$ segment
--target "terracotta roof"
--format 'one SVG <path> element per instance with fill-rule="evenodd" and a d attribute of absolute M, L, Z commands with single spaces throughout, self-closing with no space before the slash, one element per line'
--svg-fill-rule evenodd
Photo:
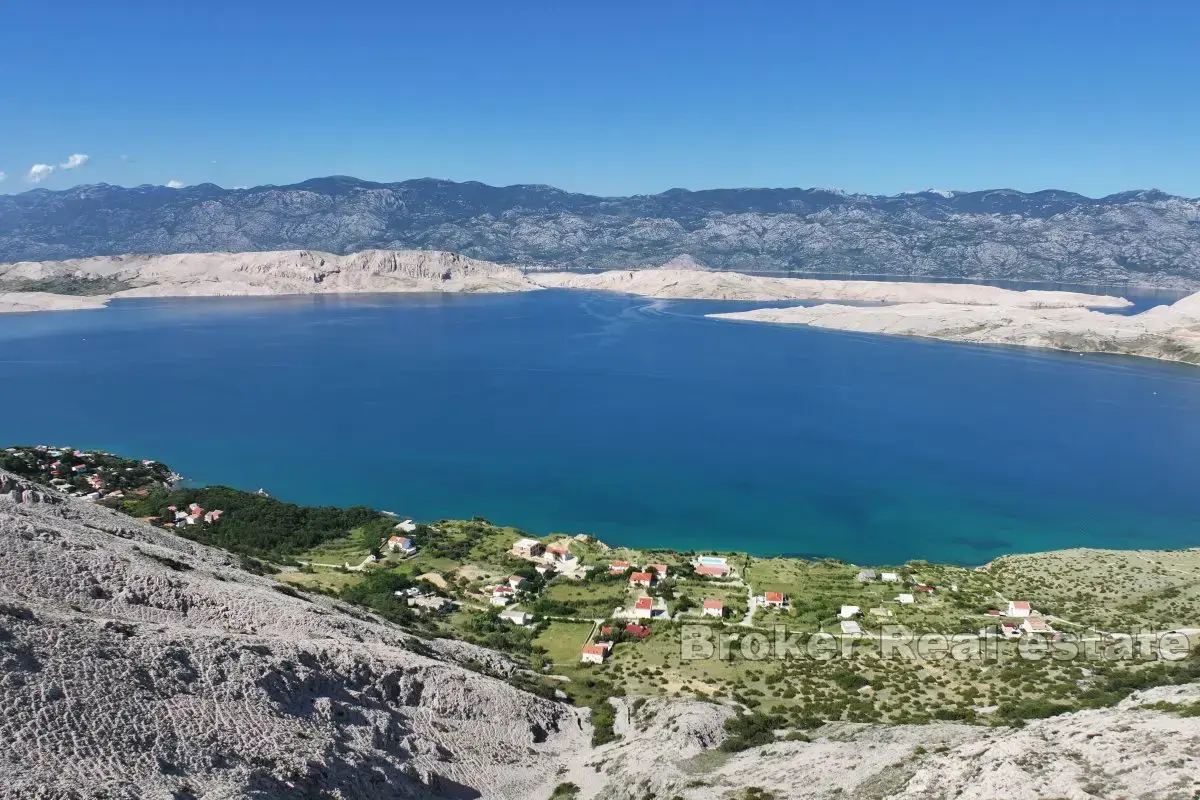
<path fill-rule="evenodd" d="M 608 648 L 597 645 L 589 645 L 584 647 L 582 653 L 586 655 L 599 655 L 603 656 L 608 652 Z"/>
<path fill-rule="evenodd" d="M 1011 604 L 1014 609 L 1027 611 L 1030 610 L 1031 606 L 1029 601 L 1012 601 Z"/>
<path fill-rule="evenodd" d="M 653 603 L 651 597 L 644 597 L 636 599 L 635 606 L 636 609 L 644 609 L 648 610 L 653 608 Z"/>
<path fill-rule="evenodd" d="M 626 625 L 625 630 L 626 632 L 639 638 L 643 638 L 649 635 L 650 629 L 647 627 L 631 623 Z"/>
<path fill-rule="evenodd" d="M 782 602 L 783 598 L 783 594 L 781 592 L 771 591 L 764 592 L 764 600 L 768 602 Z"/>
<path fill-rule="evenodd" d="M 723 601 L 711 598 L 706 598 L 703 603 L 703 607 L 706 609 L 723 609 Z"/>
<path fill-rule="evenodd" d="M 630 580 L 636 582 L 641 581 L 648 582 L 652 580 L 653 578 L 652 574 L 647 572 L 634 572 L 631 576 Z"/>

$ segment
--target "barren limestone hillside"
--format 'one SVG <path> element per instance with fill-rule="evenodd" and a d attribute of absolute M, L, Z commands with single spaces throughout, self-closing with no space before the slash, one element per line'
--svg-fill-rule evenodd
<path fill-rule="evenodd" d="M 295 597 L 236 567 L 234 557 L 172 536 L 114 512 L 22 484 L 6 472 L 0 475 L 0 798 L 100 797 L 536 797 L 550 794 L 554 775 L 542 767 L 586 746 L 590 727 L 571 706 L 546 701 L 454 663 L 469 659 L 499 673 L 512 668 L 506 659 L 464 644 L 428 644 L 368 618 L 356 618 L 327 601 Z"/>

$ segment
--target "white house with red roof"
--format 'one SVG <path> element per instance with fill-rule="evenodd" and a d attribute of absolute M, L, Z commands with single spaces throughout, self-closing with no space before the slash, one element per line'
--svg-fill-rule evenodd
<path fill-rule="evenodd" d="M 730 572 L 730 568 L 726 565 L 722 564 L 698 564 L 694 570 L 695 574 L 707 577 L 724 578 L 728 576 Z"/>
<path fill-rule="evenodd" d="M 787 598 L 782 592 L 774 591 L 765 591 L 761 601 L 764 606 L 781 609 L 785 607 L 787 602 Z"/>
<path fill-rule="evenodd" d="M 1007 607 L 1006 616 L 1010 617 L 1023 618 L 1029 617 L 1032 612 L 1030 601 L 1020 600 L 1009 602 Z"/>
<path fill-rule="evenodd" d="M 659 580 L 666 579 L 668 572 L 668 567 L 664 564 L 650 564 L 646 566 L 646 571 L 650 571 L 654 572 Z"/>
<path fill-rule="evenodd" d="M 1021 624 L 1020 629 L 1025 632 L 1031 634 L 1051 634 L 1055 633 L 1054 629 L 1040 616 L 1032 615 L 1025 618 Z"/>
<path fill-rule="evenodd" d="M 720 599 L 710 598 L 705 598 L 703 602 L 702 615 L 722 618 L 724 613 L 724 603 Z"/>
<path fill-rule="evenodd" d="M 653 581 L 653 575 L 648 572 L 633 572 L 630 577 L 630 584 L 646 587 L 650 587 Z"/>
<path fill-rule="evenodd" d="M 635 602 L 634 607 L 634 614 L 636 618 L 643 618 L 647 619 L 651 617 L 653 613 L 653 599 L 647 596 L 638 598 Z"/>
<path fill-rule="evenodd" d="M 632 564 L 628 561 L 615 561 L 610 563 L 609 572 L 613 575 L 623 574 L 631 568 Z"/>
<path fill-rule="evenodd" d="M 602 664 L 607 657 L 610 648 L 596 644 L 590 645 L 584 647 L 581 654 L 581 661 L 587 663 Z"/>

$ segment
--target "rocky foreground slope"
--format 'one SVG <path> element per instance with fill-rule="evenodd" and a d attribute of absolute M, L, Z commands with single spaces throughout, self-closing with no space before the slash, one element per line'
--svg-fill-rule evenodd
<path fill-rule="evenodd" d="M 1107 314 L 1080 308 L 1029 307 L 929 302 L 870 307 L 825 304 L 809 307 L 773 308 L 709 315 L 719 319 L 801 325 L 846 331 L 932 338 L 962 342 L 1040 347 L 1075 352 L 1102 352 L 1200 364 L 1200 292 L 1166 306 L 1158 306 L 1136 315 Z"/>
<path fill-rule="evenodd" d="M 321 249 L 343 254 L 372 248 L 452 250 L 473 258 L 548 268 L 628 269 L 656 265 L 685 252 L 716 269 L 1121 283 L 1200 288 L 1200 201 L 1149 190 L 1089 198 L 1059 189 L 1027 193 L 1004 189 L 965 192 L 931 191 L 882 196 L 813 188 L 682 190 L 632 197 L 596 197 L 539 185 L 493 186 L 428 179 L 383 184 L 344 177 L 326 177 L 293 185 L 227 189 L 210 184 L 186 187 L 90 185 L 59 191 L 40 189 L 0 197 L 0 261 L 37 260 L 138 253 Z"/>
<path fill-rule="evenodd" d="M 188 542 L 116 513 L 24 484 L 5 472 L 0 475 L 0 798 L 126 797 L 384 797 L 409 798 L 542 797 L 555 785 L 551 765 L 586 747 L 590 730 L 578 710 L 524 693 L 505 682 L 458 666 L 468 659 L 502 673 L 514 668 L 505 658 L 455 642 L 425 643 L 387 624 L 349 613 L 322 599 L 301 599 L 279 592 L 271 580 L 243 572 L 229 554 Z"/>
<path fill-rule="evenodd" d="M 944 724 L 890 727 L 834 723 L 812 732 L 813 742 L 785 741 L 731 755 L 717 752 L 731 708 L 703 701 L 653 699 L 643 705 L 617 698 L 616 742 L 592 749 L 587 713 L 522 692 L 500 678 L 516 669 L 507 658 L 460 642 L 420 640 L 388 624 L 323 598 L 298 597 L 238 568 L 235 557 L 0 473 L 0 798 L 172 797 L 177 798 L 488 798 L 542 800 L 563 784 L 575 784 L 580 798 L 726 800 L 756 786 L 777 798 L 820 799 L 1164 798 L 1191 800 L 1200 789 L 1200 720 L 1140 707 L 1158 700 L 1195 702 L 1198 686 L 1159 688 L 1131 697 L 1119 707 L 1035 721 L 1020 729 Z"/>

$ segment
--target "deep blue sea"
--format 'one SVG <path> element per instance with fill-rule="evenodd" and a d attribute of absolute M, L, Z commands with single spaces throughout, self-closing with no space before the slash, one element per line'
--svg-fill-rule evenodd
<path fill-rule="evenodd" d="M 162 460 L 194 481 L 266 489 L 277 497 L 312 504 L 365 504 L 422 519 L 478 515 L 538 532 L 589 532 L 611 543 L 829 556 L 879 565 L 917 558 L 975 564 L 1004 553 L 1078 546 L 1176 548 L 1200 544 L 1200 368 L 1119 357 L 1074 355 L 708 320 L 702 314 L 765 304 L 675 301 L 550 291 L 496 296 L 385 296 L 121 301 L 99 311 L 0 316 L 0 442 L 67 444 Z M 1139 307 L 1173 298 L 1142 298 Z"/>

